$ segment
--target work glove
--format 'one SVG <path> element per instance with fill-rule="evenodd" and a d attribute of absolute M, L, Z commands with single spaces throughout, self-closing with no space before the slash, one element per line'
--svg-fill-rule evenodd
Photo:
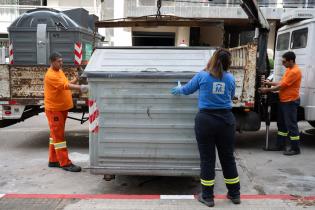
<path fill-rule="evenodd" d="M 180 81 L 178 81 L 178 85 L 175 87 L 171 89 L 171 93 L 174 95 L 181 95 L 182 93 L 182 89 Z"/>
<path fill-rule="evenodd" d="M 80 91 L 83 93 L 87 93 L 89 90 L 89 86 L 87 85 L 80 85 Z"/>

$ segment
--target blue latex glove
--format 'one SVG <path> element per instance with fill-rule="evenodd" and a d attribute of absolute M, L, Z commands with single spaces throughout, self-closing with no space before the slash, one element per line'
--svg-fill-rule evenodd
<path fill-rule="evenodd" d="M 177 82 L 178 85 L 175 87 L 171 89 L 171 93 L 174 95 L 181 95 L 182 94 L 181 83 L 182 82 L 178 81 Z"/>
<path fill-rule="evenodd" d="M 181 95 L 182 93 L 181 87 L 177 86 L 171 89 L 171 93 L 174 95 Z"/>

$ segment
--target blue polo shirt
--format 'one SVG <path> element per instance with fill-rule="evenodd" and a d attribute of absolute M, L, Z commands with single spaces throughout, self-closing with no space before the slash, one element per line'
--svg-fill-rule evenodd
<path fill-rule="evenodd" d="M 193 93 L 199 90 L 199 94 L 198 105 L 199 109 L 232 109 L 232 100 L 235 94 L 235 80 L 232 74 L 228 72 L 224 72 L 222 79 L 215 78 L 208 72 L 203 70 L 198 73 L 185 85 L 181 87 L 181 91 L 184 95 L 188 95 Z"/>

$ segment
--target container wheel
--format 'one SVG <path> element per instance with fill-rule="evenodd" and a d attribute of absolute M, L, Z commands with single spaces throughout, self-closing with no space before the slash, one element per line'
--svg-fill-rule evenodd
<path fill-rule="evenodd" d="M 106 181 L 110 181 L 115 179 L 115 175 L 105 174 L 103 179 Z"/>

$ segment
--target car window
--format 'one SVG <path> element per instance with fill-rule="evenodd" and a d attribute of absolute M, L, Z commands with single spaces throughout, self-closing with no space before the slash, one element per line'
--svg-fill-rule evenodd
<path fill-rule="evenodd" d="M 289 46 L 290 37 L 290 33 L 288 31 L 287 33 L 281 34 L 278 35 L 277 42 L 277 50 L 279 51 L 288 50 Z"/>
<path fill-rule="evenodd" d="M 308 28 L 304 28 L 302 29 L 296 30 L 292 32 L 291 45 L 291 49 L 296 49 L 305 48 L 307 46 L 308 32 Z"/>

